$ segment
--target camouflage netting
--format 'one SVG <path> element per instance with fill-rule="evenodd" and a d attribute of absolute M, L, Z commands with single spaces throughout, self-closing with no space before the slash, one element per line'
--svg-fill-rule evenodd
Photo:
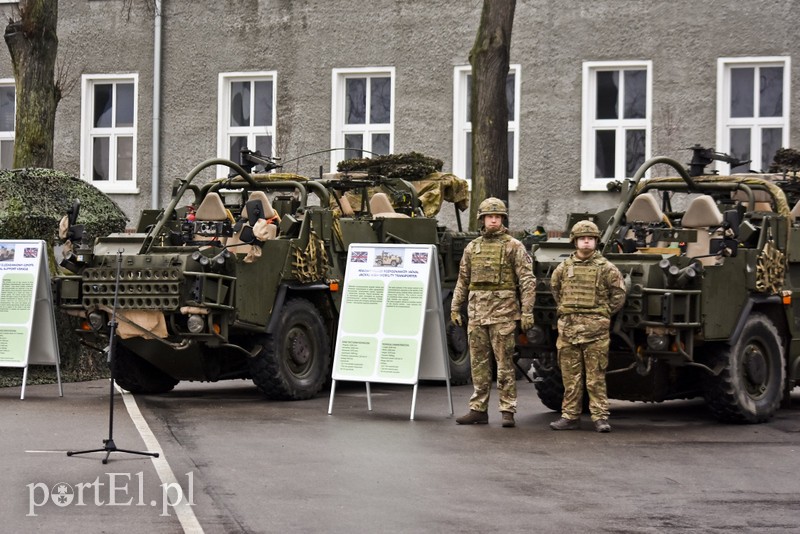
<path fill-rule="evenodd" d="M 340 173 L 359 173 L 371 177 L 381 177 L 404 180 L 413 183 L 425 216 L 434 217 L 441 209 L 443 202 L 454 203 L 460 211 L 466 211 L 469 201 L 469 190 L 467 181 L 452 174 L 440 172 L 444 162 L 415 152 L 400 154 L 393 154 L 369 158 L 344 160 L 338 164 L 337 168 Z M 409 208 L 403 204 L 404 198 L 398 198 L 397 192 L 385 186 L 377 186 L 369 189 L 368 193 L 370 197 L 378 191 L 387 193 L 395 209 Z M 354 210 L 358 210 L 362 204 L 359 193 L 351 191 L 345 195 Z"/>
<path fill-rule="evenodd" d="M 800 154 L 797 150 L 785 148 L 781 148 L 776 153 L 773 161 L 769 168 L 769 172 L 774 173 L 787 173 L 796 174 L 800 169 Z"/>
<path fill-rule="evenodd" d="M 421 180 L 432 173 L 441 171 L 443 167 L 443 161 L 414 152 L 408 153 L 384 155 L 371 158 L 357 158 L 340 161 L 336 169 L 340 172 L 363 172 L 370 176 L 383 176 L 389 178 L 399 178 L 410 181 Z"/>
<path fill-rule="evenodd" d="M 424 214 L 428 217 L 432 217 L 439 213 L 444 201 L 455 204 L 459 211 L 464 211 L 468 208 L 470 195 L 467 181 L 449 173 L 436 172 L 426 176 L 421 180 L 414 183 Z"/>
<path fill-rule="evenodd" d="M 56 272 L 56 263 L 51 246 L 58 244 L 57 234 L 59 222 L 77 198 L 81 203 L 78 224 L 85 224 L 86 239 L 124 230 L 128 220 L 118 205 L 90 184 L 64 172 L 32 168 L 0 171 L 0 239 L 31 239 L 44 240 L 49 248 L 48 261 L 51 274 Z M 75 320 L 57 311 L 55 315 L 58 333 L 62 375 L 65 381 L 89 379 L 108 374 L 105 358 L 80 346 L 77 336 L 73 332 L 77 325 Z M 51 366 L 31 366 L 28 378 L 28 384 L 55 382 L 55 369 Z M 20 385 L 22 376 L 22 369 L 0 369 L 0 386 Z"/>

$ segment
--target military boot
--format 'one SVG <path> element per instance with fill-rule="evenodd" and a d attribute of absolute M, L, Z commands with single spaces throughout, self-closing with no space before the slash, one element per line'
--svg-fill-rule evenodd
<path fill-rule="evenodd" d="M 550 423 L 551 429 L 556 430 L 571 430 L 578 429 L 580 425 L 580 421 L 577 419 L 573 420 L 562 417 L 558 420 Z"/>
<path fill-rule="evenodd" d="M 502 412 L 502 427 L 510 428 L 515 426 L 514 413 L 506 411 Z"/>
<path fill-rule="evenodd" d="M 474 410 L 470 410 L 469 413 L 456 419 L 457 424 L 488 424 L 488 413 Z"/>
<path fill-rule="evenodd" d="M 594 422 L 595 431 L 601 433 L 607 433 L 612 431 L 610 425 L 606 419 L 599 419 Z"/>

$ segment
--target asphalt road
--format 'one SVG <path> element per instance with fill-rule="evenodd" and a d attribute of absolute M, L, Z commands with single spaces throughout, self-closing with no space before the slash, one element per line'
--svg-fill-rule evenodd
<path fill-rule="evenodd" d="M 612 434 L 596 434 L 586 419 L 582 431 L 553 432 L 547 426 L 558 415 L 541 406 L 531 385 L 521 383 L 517 429 L 501 429 L 499 413 L 491 411 L 489 425 L 459 427 L 448 413 L 446 387 L 423 383 L 418 392 L 415 420 L 410 420 L 412 387 L 372 385 L 372 411 L 368 411 L 363 384 L 338 383 L 332 415 L 328 415 L 328 393 L 307 402 L 266 402 L 250 383 L 182 384 L 168 396 L 115 396 L 114 443 L 119 449 L 161 453 L 158 459 L 114 451 L 105 465 L 102 452 L 67 456 L 65 451 L 101 448 L 109 433 L 108 381 L 64 384 L 64 398 L 58 397 L 56 385 L 27 387 L 25 400 L 19 400 L 19 388 L 0 389 L 0 439 L 4 477 L 0 488 L 2 531 L 145 533 L 174 532 L 545 532 L 698 532 L 800 532 L 800 390 L 794 390 L 792 408 L 780 411 L 770 424 L 739 426 L 718 424 L 697 400 L 654 405 L 612 402 Z M 464 413 L 471 386 L 452 388 L 456 416 Z M 178 500 L 177 485 L 184 492 L 182 504 L 172 507 Z"/>

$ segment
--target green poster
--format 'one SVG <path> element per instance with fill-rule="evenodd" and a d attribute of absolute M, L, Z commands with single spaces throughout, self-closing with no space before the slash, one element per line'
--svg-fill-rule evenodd
<path fill-rule="evenodd" d="M 383 331 L 386 335 L 409 336 L 419 335 L 422 327 L 421 319 L 425 308 L 425 285 L 423 281 L 389 281 L 385 307 L 385 314 Z"/>

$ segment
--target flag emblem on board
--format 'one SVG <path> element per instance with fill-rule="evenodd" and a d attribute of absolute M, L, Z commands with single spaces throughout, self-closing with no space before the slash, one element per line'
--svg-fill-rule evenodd
<path fill-rule="evenodd" d="M 351 262 L 358 263 L 367 263 L 368 253 L 365 251 L 353 251 L 351 254 Z"/>

